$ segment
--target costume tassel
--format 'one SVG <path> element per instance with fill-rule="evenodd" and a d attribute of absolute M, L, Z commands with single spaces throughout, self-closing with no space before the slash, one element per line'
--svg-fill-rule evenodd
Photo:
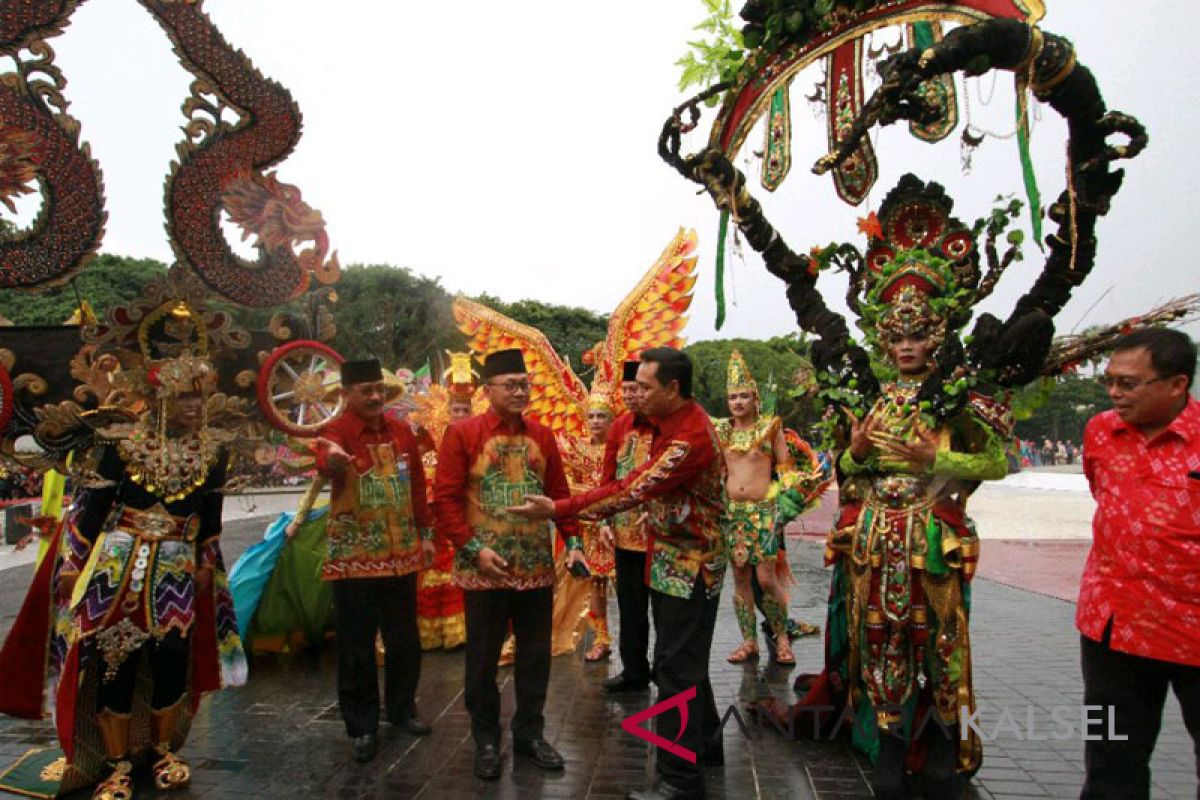
<path fill-rule="evenodd" d="M 718 331 L 723 326 L 726 314 L 724 285 L 725 257 L 726 243 L 730 218 L 730 213 L 727 209 L 721 212 L 718 233 L 715 278 L 715 294 L 717 310 L 716 315 L 715 327 Z"/>
<path fill-rule="evenodd" d="M 1033 238 L 1039 249 L 1044 250 L 1041 199 L 1030 151 L 1030 143 L 1028 119 L 1028 98 L 1020 76 L 1018 74 L 1016 97 L 1017 137 L 1023 177 L 1028 203 Z"/>

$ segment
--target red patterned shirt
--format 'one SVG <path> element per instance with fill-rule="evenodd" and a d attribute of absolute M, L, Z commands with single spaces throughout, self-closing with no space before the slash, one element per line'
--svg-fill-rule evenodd
<path fill-rule="evenodd" d="M 707 413 L 695 401 L 687 401 L 679 410 L 654 422 L 654 433 L 648 461 L 621 479 L 605 483 L 587 492 L 555 502 L 556 518 L 579 517 L 596 520 L 653 501 L 650 526 L 650 555 L 647 560 L 648 584 L 652 589 L 674 597 L 690 598 L 697 578 L 702 576 L 709 597 L 719 592 L 727 561 L 721 532 L 725 508 L 725 463 Z"/>
<path fill-rule="evenodd" d="M 417 438 L 408 423 L 384 416 L 378 429 L 369 428 L 361 417 L 348 410 L 322 430 L 322 437 L 339 445 L 350 457 L 350 465 L 341 473 L 332 475 L 330 519 L 326 529 L 327 553 L 321 577 L 328 580 L 406 575 L 419 569 L 422 563 L 421 540 L 432 537 L 433 517 L 426 496 L 424 472 Z M 317 467 L 328 475 L 325 451 L 317 451 Z"/>
<path fill-rule="evenodd" d="M 434 490 L 434 503 L 438 532 L 457 547 L 454 571 L 455 584 L 467 590 L 506 589 L 524 590 L 552 586 L 554 581 L 554 549 L 550 522 L 528 520 L 509 514 L 505 508 L 524 503 L 526 495 L 538 494 L 560 499 L 570 494 L 560 455 L 552 430 L 528 418 L 506 423 L 493 409 L 483 414 L 456 422 L 447 429 L 439 451 Z M 509 578 L 497 579 L 480 574 L 475 560 L 484 546 L 492 549 L 508 562 Z M 569 548 L 579 548 L 577 523 L 567 520 L 556 527 Z"/>
<path fill-rule="evenodd" d="M 625 412 L 615 420 L 609 432 L 606 444 L 600 482 L 604 483 L 623 478 L 648 460 L 653 432 L 653 428 L 647 419 L 631 412 Z M 648 546 L 648 532 L 644 523 L 638 524 L 644 512 L 640 510 L 618 513 L 612 518 L 611 525 L 615 533 L 617 548 L 645 553 Z"/>
<path fill-rule="evenodd" d="M 1114 411 L 1106 411 L 1089 421 L 1084 438 L 1084 469 L 1098 505 L 1093 522 L 1093 544 L 1082 578 L 1076 620 L 1078 629 L 1088 638 L 1099 641 L 1110 618 L 1112 623 L 1111 647 L 1115 650 L 1165 661 L 1200 666 L 1200 403 L 1190 397 L 1186 406 L 1167 429 L 1148 441 L 1139 429 L 1125 424 Z"/>

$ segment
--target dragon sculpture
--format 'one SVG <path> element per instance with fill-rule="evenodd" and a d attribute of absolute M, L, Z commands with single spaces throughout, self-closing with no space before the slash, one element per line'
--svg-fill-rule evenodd
<path fill-rule="evenodd" d="M 293 152 L 301 133 L 301 115 L 288 90 L 259 73 L 244 53 L 227 43 L 198 0 L 139 0 L 169 36 L 182 65 L 196 77 L 182 107 L 187 122 L 166 182 L 166 227 L 175 256 L 221 296 L 245 306 L 266 307 L 293 299 L 309 289 L 313 277 L 324 285 L 336 281 L 340 270 L 320 213 L 305 204 L 299 190 L 268 171 Z M 46 39 L 61 33 L 82 0 L 33 0 L 6 4 L 0 14 L 0 55 L 11 57 L 17 70 L 0 77 L 0 201 L 15 213 L 15 198 L 39 190 L 44 200 L 39 215 L 28 229 L 0 238 L 0 288 L 43 288 L 65 282 L 85 267 L 100 245 L 106 220 L 101 175 L 62 94 L 66 83 Z M 236 255 L 220 227 L 224 216 L 242 229 L 243 239 L 253 237 L 260 254 L 253 263 Z"/>
<path fill-rule="evenodd" d="M 201 2 L 172 2 L 168 0 L 139 0 L 166 31 L 183 66 L 196 77 L 182 109 L 189 122 L 184 128 L 186 137 L 177 147 L 179 160 L 173 164 L 166 183 L 167 228 L 176 257 L 196 271 L 208 285 L 223 296 L 247 306 L 264 307 L 282 303 L 307 291 L 313 275 L 322 283 L 336 282 L 340 270 L 335 253 L 329 256 L 329 241 L 321 214 L 305 204 L 297 187 L 280 182 L 273 173 L 263 173 L 293 152 L 301 133 L 301 115 L 288 90 L 258 72 L 245 54 L 228 44 L 204 11 Z M 235 255 L 219 226 L 222 212 L 243 229 L 243 238 L 254 235 L 261 255 L 255 264 Z M 297 254 L 296 247 L 307 240 L 313 246 Z M 227 111 L 239 116 L 236 123 L 226 121 Z"/>
<path fill-rule="evenodd" d="M 64 283 L 85 266 L 99 247 L 106 219 L 101 172 L 86 143 L 80 141 L 80 123 L 67 113 L 67 102 L 62 93 L 66 82 L 54 61 L 54 52 L 46 40 L 62 32 L 78 3 L 71 0 L 52 2 L 6 4 L 0 16 L 0 55 L 12 58 L 16 71 L 0 75 L 0 201 L 15 214 L 17 197 L 38 192 L 42 198 L 42 208 L 29 228 L 0 236 L 0 289 L 42 288 Z"/>
<path fill-rule="evenodd" d="M 637 285 L 610 316 L 606 339 L 593 347 L 583 359 L 595 367 L 594 383 L 610 387 L 613 408 L 623 409 L 619 391 L 622 362 L 636 357 L 645 349 L 661 346 L 683 346 L 681 332 L 687 321 L 685 314 L 691 303 L 697 257 L 693 256 L 697 239 L 694 230 L 680 231 Z M 589 389 L 540 331 L 517 322 L 478 303 L 459 297 L 454 300 L 453 313 L 460 329 L 467 337 L 469 347 L 480 355 L 503 349 L 521 348 L 533 383 L 528 413 L 566 442 L 587 439 L 585 404 Z"/>

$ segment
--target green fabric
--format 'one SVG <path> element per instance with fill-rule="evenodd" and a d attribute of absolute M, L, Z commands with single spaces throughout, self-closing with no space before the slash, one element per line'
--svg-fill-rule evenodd
<path fill-rule="evenodd" d="M 876 470 L 873 457 L 868 457 L 867 461 L 863 462 L 857 461 L 851 454 L 849 446 L 843 451 L 839 461 L 839 465 L 842 472 L 847 475 L 859 475 Z"/>
<path fill-rule="evenodd" d="M 1044 249 L 1042 238 L 1043 234 L 1041 197 L 1031 157 L 1029 131 L 1027 115 L 1023 118 L 1022 109 L 1028 101 L 1022 88 L 1018 82 L 1016 105 L 1017 123 L 1017 137 L 1024 184 L 1028 201 L 1031 226 L 1034 241 L 1040 249 Z"/>
<path fill-rule="evenodd" d="M 326 552 L 325 529 L 329 514 L 321 514 L 314 519 L 312 514 L 298 529 L 296 536 L 283 548 L 260 601 L 250 628 L 251 641 L 257 638 L 279 640 L 286 644 L 287 649 L 303 644 L 316 647 L 324 641 L 326 632 L 333 630 L 332 584 L 321 579 L 321 571 Z"/>
<path fill-rule="evenodd" d="M 42 779 L 42 771 L 57 760 L 64 757 L 63 751 L 57 747 L 29 749 L 16 763 L 0 774 L 0 794 L 12 793 L 19 796 L 41 798 L 52 798 L 57 797 L 60 779 L 46 780 Z"/>
<path fill-rule="evenodd" d="M 931 576 L 939 577 L 947 574 L 950 570 L 944 559 L 941 546 L 942 540 L 942 522 L 936 517 L 931 514 L 926 527 L 927 552 L 926 557 L 926 570 Z"/>
<path fill-rule="evenodd" d="M 934 45 L 935 41 L 931 24 L 927 22 L 917 22 L 912 25 L 913 43 L 913 48 L 923 51 Z"/>
<path fill-rule="evenodd" d="M 999 480 L 1007 475 L 1007 461 L 1004 445 L 996 435 L 989 433 L 984 447 L 979 453 L 967 453 L 948 450 L 939 450 L 936 455 L 934 464 L 931 470 L 933 474 L 968 480 Z"/>
<path fill-rule="evenodd" d="M 719 224 L 715 273 L 715 293 L 717 309 L 715 327 L 718 330 L 723 326 L 726 314 L 724 287 L 725 255 L 726 243 L 730 218 L 730 214 L 727 210 L 721 212 Z"/>

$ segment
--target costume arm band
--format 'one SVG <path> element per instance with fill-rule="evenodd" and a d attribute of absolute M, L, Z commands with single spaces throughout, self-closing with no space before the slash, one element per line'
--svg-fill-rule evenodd
<path fill-rule="evenodd" d="M 984 448 L 979 453 L 969 453 L 959 452 L 948 449 L 938 449 L 931 471 L 934 474 L 969 480 L 999 480 L 1007 475 L 1007 461 L 1003 444 L 997 435 L 988 432 Z"/>

